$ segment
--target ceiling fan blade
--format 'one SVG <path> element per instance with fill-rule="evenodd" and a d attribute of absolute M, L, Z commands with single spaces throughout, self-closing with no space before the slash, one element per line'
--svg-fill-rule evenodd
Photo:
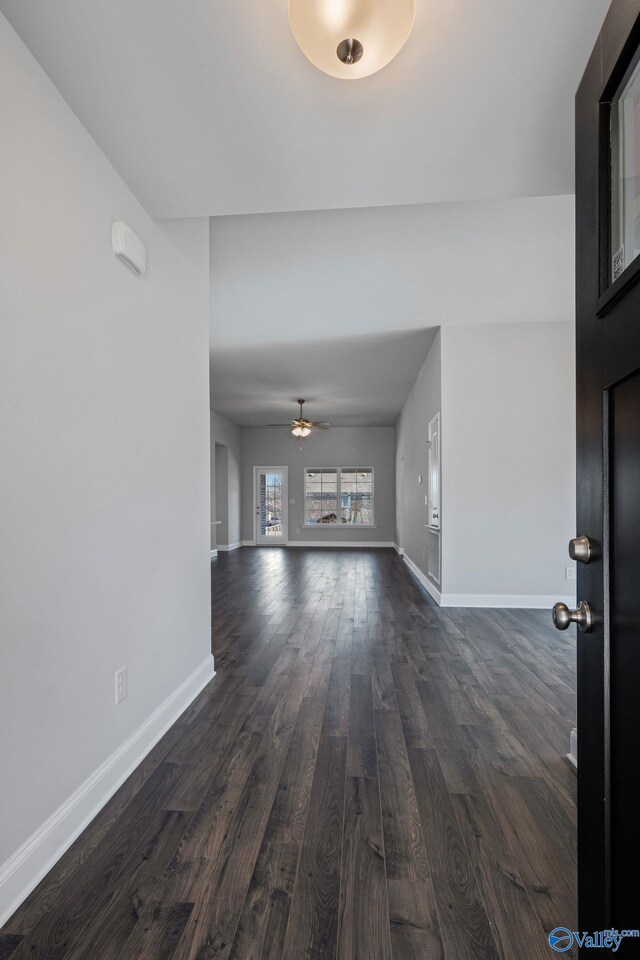
<path fill-rule="evenodd" d="M 331 422 L 317 422 L 312 424 L 312 429 L 328 430 L 331 426 Z"/>
<path fill-rule="evenodd" d="M 288 423 L 270 424 L 265 425 L 268 427 L 290 427 L 292 426 L 291 422 L 286 422 Z"/>

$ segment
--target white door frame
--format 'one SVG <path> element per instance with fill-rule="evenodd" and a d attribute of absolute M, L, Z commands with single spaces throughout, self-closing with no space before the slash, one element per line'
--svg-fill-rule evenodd
<path fill-rule="evenodd" d="M 253 471 L 253 521 L 254 543 L 261 546 L 276 545 L 281 546 L 287 544 L 288 538 L 288 508 L 289 504 L 288 493 L 288 466 L 254 466 Z M 276 539 L 260 540 L 258 530 L 258 513 L 257 480 L 260 472 L 270 472 L 282 472 L 283 476 L 283 483 L 282 504 L 283 508 L 282 527 L 282 535 Z"/>

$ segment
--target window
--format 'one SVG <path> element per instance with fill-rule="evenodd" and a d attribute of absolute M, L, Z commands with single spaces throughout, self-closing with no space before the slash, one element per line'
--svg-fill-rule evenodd
<path fill-rule="evenodd" d="M 612 184 L 611 223 L 611 282 L 615 281 L 632 261 L 640 255 L 640 61 L 637 53 L 611 104 L 610 126 L 611 142 L 611 180 Z"/>
<path fill-rule="evenodd" d="M 364 526 L 372 526 L 374 522 L 373 468 L 349 468 L 305 469 L 305 510 L 304 521 L 305 525 L 339 525 L 344 524 Z"/>

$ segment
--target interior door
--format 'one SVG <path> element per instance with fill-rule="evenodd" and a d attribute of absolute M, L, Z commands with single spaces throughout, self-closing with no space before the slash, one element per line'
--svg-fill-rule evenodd
<path fill-rule="evenodd" d="M 288 508 L 287 467 L 254 467 L 255 485 L 255 540 L 257 545 L 281 545 L 287 543 L 288 527 Z"/>
<path fill-rule="evenodd" d="M 578 414 L 577 541 L 572 542 L 578 565 L 578 597 L 590 606 L 572 615 L 586 631 L 578 633 L 578 786 L 579 924 L 582 931 L 640 928 L 640 793 L 640 255 L 640 0 L 614 0 L 578 91 L 576 103 L 577 323 L 577 408 Z M 640 957 L 640 940 L 626 937 L 616 953 L 623 957 Z M 594 953 L 584 948 L 581 957 Z"/>

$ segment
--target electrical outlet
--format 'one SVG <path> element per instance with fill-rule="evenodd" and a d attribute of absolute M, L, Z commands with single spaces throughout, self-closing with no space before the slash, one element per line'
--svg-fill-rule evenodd
<path fill-rule="evenodd" d="M 428 495 L 425 495 L 424 500 L 425 507 L 426 506 L 428 506 Z"/>
<path fill-rule="evenodd" d="M 127 694 L 127 668 L 123 667 L 115 673 L 115 701 L 116 705 L 126 698 Z"/>
<path fill-rule="evenodd" d="M 565 569 L 565 576 L 567 580 L 575 580 L 576 574 L 575 568 L 571 566 L 567 566 Z"/>

